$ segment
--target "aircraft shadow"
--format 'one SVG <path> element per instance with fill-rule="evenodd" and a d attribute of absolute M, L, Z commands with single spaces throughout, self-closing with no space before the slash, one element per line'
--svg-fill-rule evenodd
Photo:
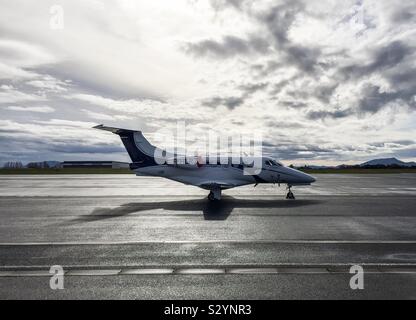
<path fill-rule="evenodd" d="M 176 211 L 185 213 L 188 212 L 201 212 L 205 220 L 226 220 L 235 208 L 251 208 L 255 209 L 276 208 L 291 208 L 314 205 L 321 203 L 321 200 L 295 200 L 273 199 L 264 200 L 238 199 L 228 196 L 223 196 L 221 201 L 211 202 L 205 198 L 201 199 L 183 200 L 178 201 L 152 202 L 141 202 L 127 203 L 115 208 L 97 208 L 93 210 L 91 214 L 80 216 L 66 223 L 73 224 L 97 221 L 102 220 L 125 216 L 132 214 L 150 210 L 156 210 L 160 209 L 170 211 Z"/>

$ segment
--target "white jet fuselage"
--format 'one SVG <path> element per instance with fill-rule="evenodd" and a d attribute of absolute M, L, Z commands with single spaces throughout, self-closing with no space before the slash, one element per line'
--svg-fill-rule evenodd
<path fill-rule="evenodd" d="M 250 184 L 268 183 L 287 184 L 289 188 L 289 192 L 287 198 L 294 199 L 293 193 L 290 191 L 290 187 L 300 185 L 308 185 L 316 181 L 313 177 L 303 172 L 284 166 L 280 163 L 269 157 L 253 158 L 251 164 L 246 164 L 242 161 L 238 161 L 236 165 L 232 158 L 219 159 L 220 161 L 211 162 L 211 158 L 208 157 L 208 161 L 201 161 L 194 158 L 188 159 L 194 161 L 188 161 L 184 155 L 168 154 L 164 151 L 152 145 L 143 135 L 141 131 L 110 127 L 100 125 L 93 128 L 104 130 L 119 135 L 132 161 L 130 168 L 139 176 L 155 176 L 162 177 L 190 185 L 196 186 L 210 191 L 209 200 L 220 200 L 222 190 Z"/>
<path fill-rule="evenodd" d="M 308 185 L 316 181 L 313 177 L 305 173 L 282 165 L 278 166 L 270 166 L 265 163 L 272 159 L 264 157 L 263 164 L 258 174 L 244 174 L 243 167 L 230 164 L 215 164 L 189 165 L 191 164 L 171 165 L 165 164 L 135 169 L 136 175 L 157 176 L 163 177 L 186 184 L 197 186 L 209 190 L 216 186 L 225 189 L 251 184 L 262 183 L 278 183 L 287 184 L 292 186 L 301 185 Z"/>

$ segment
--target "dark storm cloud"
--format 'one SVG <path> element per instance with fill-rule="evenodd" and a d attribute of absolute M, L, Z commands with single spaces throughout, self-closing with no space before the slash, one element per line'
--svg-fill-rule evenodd
<path fill-rule="evenodd" d="M 252 83 L 240 85 L 237 88 L 245 93 L 243 94 L 250 95 L 258 91 L 260 91 L 268 87 L 268 83 L 264 82 L 261 83 Z"/>
<path fill-rule="evenodd" d="M 232 8 L 241 10 L 246 1 L 244 0 L 211 0 L 210 3 L 212 7 L 216 10 L 223 10 L 227 8 Z"/>
<path fill-rule="evenodd" d="M 405 69 L 407 70 L 402 70 L 396 73 L 391 74 L 387 76 L 391 83 L 403 85 L 414 85 L 416 82 L 416 69 Z"/>
<path fill-rule="evenodd" d="M 85 144 L 82 141 L 73 139 L 67 139 L 63 140 L 59 138 L 45 138 L 28 135 L 30 134 L 15 136 L 13 131 L 9 130 L 4 135 L 0 136 L 0 146 L 2 150 L 8 150 L 9 146 L 13 146 L 12 150 L 23 149 L 27 152 L 37 152 L 41 150 L 46 151 L 69 153 L 112 153 L 123 152 L 126 150 L 122 147 L 123 146 L 103 143 L 97 143 L 93 145 L 89 144 Z"/>
<path fill-rule="evenodd" d="M 415 19 L 416 16 L 414 12 L 410 12 L 406 10 L 402 10 L 393 14 L 392 18 L 395 22 L 399 23 L 408 22 L 414 19 Z"/>
<path fill-rule="evenodd" d="M 323 85 L 319 85 L 314 88 L 310 90 L 307 87 L 310 85 L 308 85 L 301 90 L 287 90 L 286 94 L 293 98 L 293 100 L 285 100 L 279 101 L 279 104 L 289 107 L 296 108 L 302 108 L 308 106 L 308 98 L 315 98 L 322 102 L 326 104 L 330 103 L 330 101 L 336 89 L 340 84 L 336 83 L 335 84 Z M 275 85 L 272 94 L 279 93 L 284 87 L 290 85 L 291 79 L 280 82 Z M 311 116 L 318 117 L 320 113 L 324 117 L 330 116 L 330 114 L 320 111 Z M 334 117 L 338 116 L 335 113 Z M 311 86 L 312 88 L 314 84 L 313 83 Z"/>
<path fill-rule="evenodd" d="M 385 143 L 383 142 L 376 142 L 372 143 L 367 144 L 371 147 L 380 148 L 385 146 Z"/>
<path fill-rule="evenodd" d="M 300 71 L 307 72 L 313 72 L 318 62 L 321 52 L 318 47 L 308 47 L 292 43 L 288 36 L 289 30 L 299 13 L 305 10 L 303 2 L 295 0 L 293 1 L 287 1 L 279 5 L 273 7 L 261 13 L 254 13 L 250 9 L 246 10 L 246 14 L 255 18 L 270 34 L 269 41 L 265 38 L 255 37 L 244 39 L 230 35 L 226 36 L 220 41 L 213 40 L 209 39 L 193 43 L 187 43 L 184 48 L 186 52 L 190 53 L 198 57 L 205 56 L 220 58 L 227 58 L 239 55 L 246 55 L 254 52 L 263 53 L 268 53 L 270 45 L 283 54 L 284 65 L 295 65 Z M 276 65 L 272 63 L 271 64 L 262 66 L 264 68 L 263 72 L 268 73 L 275 69 Z M 222 8 L 230 5 L 223 2 L 214 2 L 214 8 Z M 243 10 L 243 5 L 232 5 L 233 7 Z"/>
<path fill-rule="evenodd" d="M 269 120 L 265 122 L 265 126 L 269 127 L 270 128 L 276 128 L 293 129 L 298 129 L 307 127 L 303 124 L 298 122 L 280 121 L 273 121 Z"/>
<path fill-rule="evenodd" d="M 389 128 L 388 133 L 381 130 L 372 136 L 378 141 L 366 145 L 352 134 L 350 144 L 332 148 L 335 140 L 343 143 L 333 132 L 339 126 L 344 126 L 346 136 L 362 128 L 375 130 L 376 124 L 367 119 L 387 106 L 394 105 L 394 112 L 408 112 L 415 109 L 416 73 L 414 62 L 415 5 L 412 0 L 372 5 L 359 0 L 343 5 L 319 3 L 303 0 L 283 0 L 260 2 L 249 0 L 210 0 L 215 12 L 205 6 L 197 7 L 193 17 L 187 17 L 189 10 L 176 14 L 177 10 L 151 10 L 143 15 L 150 17 L 150 23 L 141 24 L 144 37 L 130 37 L 131 25 L 121 23 L 129 19 L 125 13 L 107 16 L 101 11 L 87 19 L 81 17 L 76 25 L 89 32 L 70 39 L 66 46 L 44 33 L 44 20 L 39 16 L 40 25 L 32 24 L 31 32 L 22 32 L 22 20 L 9 19 L 10 30 L 4 30 L 10 39 L 23 43 L 36 43 L 52 56 L 48 59 L 26 64 L 26 58 L 35 55 L 9 51 L 8 44 L 0 49 L 0 55 L 7 60 L 23 60 L 16 64 L 18 70 L 32 73 L 39 77 L 48 75 L 65 84 L 66 94 L 28 85 L 27 75 L 2 81 L 13 86 L 17 91 L 39 97 L 41 90 L 47 100 L 13 103 L 19 108 L 48 105 L 55 109 L 53 118 L 77 121 L 103 119 L 111 125 L 142 129 L 151 128 L 150 132 L 165 126 L 171 128 L 177 118 L 168 117 L 149 101 L 142 113 L 126 100 L 144 99 L 172 103 L 172 110 L 182 105 L 179 117 L 186 118 L 187 124 L 201 128 L 210 128 L 215 118 L 209 115 L 224 111 L 224 120 L 238 128 L 248 124 L 266 128 L 272 141 L 265 148 L 282 159 L 339 159 L 340 155 L 350 154 L 352 159 L 358 151 L 383 152 L 407 148 L 402 154 L 414 155 L 414 143 L 409 140 L 387 142 L 385 135 L 392 133 L 392 137 L 405 137 L 409 126 L 398 121 Z M 9 154 L 29 159 L 31 156 L 56 159 L 112 158 L 114 154 L 128 156 L 120 142 L 98 137 L 98 133 L 89 138 L 78 129 L 57 129 L 50 119 L 52 114 L 8 111 L 8 102 L 4 107 L 3 119 L 10 119 L 17 123 L 40 124 L 42 130 L 21 131 L 0 129 L 0 157 Z M 100 39 L 100 60 L 94 55 L 94 48 L 87 45 L 90 37 Z M 211 108 L 199 108 L 194 101 L 199 101 L 204 89 L 204 83 L 212 93 L 202 104 Z M 238 112 L 228 112 L 243 107 L 251 107 L 256 117 L 247 119 Z M 169 46 L 178 40 L 184 41 L 180 51 L 188 55 L 176 60 L 178 52 Z M 357 29 L 352 23 L 364 6 L 366 11 Z M 120 46 L 128 49 L 121 59 L 114 59 Z M 361 120 L 345 124 L 346 117 L 357 117 Z M 204 78 L 198 85 L 194 85 L 194 70 L 199 72 L 195 79 Z M 169 26 L 172 18 L 177 25 L 174 34 Z M 200 33 L 189 32 L 196 25 L 203 29 Z M 90 28 L 98 20 L 105 28 Z M 385 121 L 390 116 L 383 112 L 379 117 Z M 338 104 L 335 99 L 337 95 L 346 99 Z M 7 13 L 5 6 L 2 11 L 4 16 L 16 17 Z M 203 64 L 191 58 L 208 59 Z M 299 145 L 310 140 L 317 145 Z M 159 52 L 164 52 L 164 59 L 157 59 Z M 212 70 L 228 70 L 226 75 Z M 163 26 L 155 29 L 152 21 Z M 334 120 L 321 124 L 316 120 Z M 85 100 L 72 97 L 84 95 Z M 6 98 L 13 98 L 14 91 Z M 376 127 L 383 126 L 383 120 Z M 219 105 L 223 110 L 215 110 Z"/>
<path fill-rule="evenodd" d="M 312 73 L 318 64 L 318 60 L 321 54 L 320 49 L 316 48 L 311 48 L 299 45 L 290 45 L 285 48 L 286 55 L 285 60 L 288 64 L 297 66 L 300 70 L 305 72 Z"/>
<path fill-rule="evenodd" d="M 201 103 L 205 106 L 211 107 L 226 106 L 228 109 L 232 110 L 240 105 L 244 104 L 245 100 L 258 91 L 264 90 L 268 87 L 268 83 L 251 83 L 239 85 L 237 88 L 242 92 L 241 96 L 231 96 L 225 97 L 219 96 L 215 96 L 205 100 Z"/>
<path fill-rule="evenodd" d="M 393 11 L 391 14 L 391 20 L 395 23 L 399 24 L 408 23 L 416 20 L 416 8 L 414 5 L 413 1 L 409 1 L 407 4 L 403 1 L 401 6 L 398 5 L 394 6 Z"/>
<path fill-rule="evenodd" d="M 115 146 L 99 144 L 97 145 L 89 145 L 81 146 L 83 145 L 73 144 L 60 144 L 49 146 L 48 145 L 47 150 L 54 152 L 71 153 L 69 154 L 78 153 L 97 154 L 108 153 L 118 153 L 125 152 L 124 148 L 120 146 Z"/>
<path fill-rule="evenodd" d="M 293 82 L 302 77 L 302 76 L 298 74 L 296 75 L 286 79 L 284 79 L 272 85 L 272 88 L 270 93 L 273 95 L 280 93 L 285 87 L 290 86 Z"/>
<path fill-rule="evenodd" d="M 298 71 L 298 76 L 309 77 L 317 79 L 324 69 L 332 68 L 335 75 L 330 83 L 326 85 L 318 85 L 315 89 L 305 90 L 291 89 L 286 93 L 299 101 L 281 102 L 284 106 L 301 107 L 306 106 L 305 101 L 310 98 L 314 98 L 325 104 L 329 104 L 340 82 L 351 81 L 377 74 L 389 81 L 391 89 L 387 92 L 382 91 L 379 86 L 370 84 L 362 89 L 355 105 L 348 106 L 342 110 L 337 109 L 331 110 L 331 106 L 307 113 L 307 118 L 315 120 L 329 118 L 337 119 L 353 115 L 374 114 L 390 103 L 399 102 L 414 109 L 415 103 L 414 97 L 416 90 L 416 72 L 403 65 L 413 53 L 413 49 L 409 44 L 396 40 L 371 50 L 369 62 L 361 63 L 357 61 L 349 65 L 338 68 L 336 62 L 324 62 L 322 50 L 317 46 L 305 46 L 292 42 L 289 36 L 290 29 L 300 13 L 306 13 L 305 2 L 297 1 L 286 1 L 260 12 L 254 12 L 249 2 L 245 1 L 233 3 L 222 1 L 214 1 L 216 9 L 233 8 L 253 18 L 269 32 L 269 44 L 275 51 L 270 51 L 271 55 L 276 54 L 276 60 L 270 59 L 264 64 L 252 64 L 251 69 L 257 72 L 259 77 L 264 77 L 283 67 L 294 66 Z M 237 54 L 246 55 L 253 51 L 250 41 L 245 41 L 229 36 L 218 42 L 208 40 L 190 45 L 194 52 L 200 56 L 209 55 L 221 58 L 233 56 Z M 408 10 L 413 6 L 403 5 L 403 8 L 395 8 L 392 17 L 395 21 L 407 21 L 413 17 L 413 10 Z M 274 95 L 279 94 L 281 90 L 290 84 L 290 80 L 282 80 L 271 87 L 270 93 Z M 377 27 L 368 14 L 363 16 L 366 29 Z M 343 22 L 347 23 L 354 18 L 356 13 L 344 16 Z M 260 41 L 267 47 L 265 38 Z M 212 102 L 220 102 L 218 98 Z"/>
<path fill-rule="evenodd" d="M 258 21 L 265 26 L 271 34 L 275 48 L 282 53 L 285 64 L 294 65 L 304 72 L 312 73 L 318 63 L 319 58 L 321 54 L 321 50 L 317 47 L 307 47 L 299 44 L 295 44 L 290 41 L 288 34 L 290 28 L 294 22 L 298 14 L 305 11 L 305 7 L 303 2 L 295 0 L 296 1 L 287 1 L 279 5 L 275 6 L 266 12 L 258 15 L 257 16 Z"/>
<path fill-rule="evenodd" d="M 375 72 L 379 72 L 384 70 L 395 66 L 402 62 L 406 57 L 413 53 L 413 49 L 408 46 L 400 41 L 395 41 L 377 50 L 373 54 L 372 60 L 369 64 L 360 65 L 354 64 L 340 69 L 341 74 L 347 79 L 356 78 L 360 77 L 367 76 Z"/>
<path fill-rule="evenodd" d="M 384 158 L 390 157 L 403 158 L 415 158 L 416 156 L 416 148 L 415 146 L 395 147 L 397 146 L 391 147 L 392 146 L 383 145 L 383 143 L 381 143 L 374 146 L 371 143 L 366 151 L 373 153 L 377 152 L 377 157 Z"/>
<path fill-rule="evenodd" d="M 416 148 L 410 148 L 406 149 L 396 150 L 394 152 L 397 157 L 411 158 L 415 158 L 416 156 Z"/>
<path fill-rule="evenodd" d="M 391 143 L 407 146 L 408 145 L 416 144 L 416 141 L 412 140 L 393 140 L 395 141 L 391 141 Z"/>
<path fill-rule="evenodd" d="M 319 120 L 327 118 L 334 118 L 332 119 L 342 118 L 346 117 L 352 114 L 352 112 L 349 108 L 345 110 L 337 110 L 331 111 L 325 110 L 311 111 L 306 114 L 307 118 L 311 120 Z"/>
<path fill-rule="evenodd" d="M 362 97 L 358 103 L 358 107 L 357 111 L 367 113 L 375 113 L 391 102 L 401 102 L 414 109 L 416 109 L 416 103 L 415 99 L 416 91 L 416 85 L 413 87 L 401 90 L 389 92 L 382 91 L 380 86 L 369 85 L 364 87 L 362 91 Z"/>
<path fill-rule="evenodd" d="M 8 134 L 13 133 L 22 133 L 23 131 L 16 129 L 1 129 L 0 127 L 0 134 L 1 134 L 4 133 Z M 3 137 L 0 135 L 0 140 L 6 137 Z"/>
<path fill-rule="evenodd" d="M 362 112 L 375 113 L 380 110 L 383 106 L 394 99 L 394 95 L 392 93 L 380 92 L 380 87 L 376 86 L 368 85 L 363 90 L 363 98 L 361 98 L 358 104 L 358 110 Z"/>
<path fill-rule="evenodd" d="M 263 77 L 268 75 L 271 73 L 272 73 L 280 68 L 284 67 L 284 64 L 276 61 L 274 60 L 270 60 L 263 64 L 255 64 L 251 65 L 251 69 L 259 75 L 257 76 Z"/>
<path fill-rule="evenodd" d="M 0 136 L 0 163 L 10 161 L 21 161 L 25 163 L 36 160 L 47 160 L 56 159 L 60 160 L 71 159 L 89 160 L 94 159 L 120 159 L 127 160 L 125 149 L 118 143 L 113 144 L 99 143 L 92 144 L 85 141 L 70 139 L 63 140 L 58 138 L 45 138 L 29 135 L 27 132 L 26 135 L 16 135 L 13 131 L 7 130 L 4 135 Z"/>
<path fill-rule="evenodd" d="M 280 104 L 286 107 L 293 108 L 297 109 L 307 107 L 307 104 L 304 102 L 299 101 L 295 101 L 283 100 L 284 101 L 279 101 L 279 106 Z"/>
<path fill-rule="evenodd" d="M 231 96 L 232 97 L 219 97 L 217 96 L 203 101 L 203 105 L 210 107 L 226 106 L 227 108 L 231 110 L 243 104 L 244 102 L 244 98 Z"/>
<path fill-rule="evenodd" d="M 280 93 L 282 89 L 283 89 L 288 85 L 290 84 L 290 80 L 283 80 L 276 83 L 274 84 L 272 89 L 271 94 L 276 94 Z"/>
<path fill-rule="evenodd" d="M 309 144 L 302 145 L 292 142 L 282 145 L 277 146 L 272 143 L 267 141 L 263 143 L 263 152 L 268 155 L 284 160 L 307 159 L 312 159 L 316 158 L 325 159 L 325 158 L 332 159 L 337 156 L 338 152 L 342 150 L 335 149 L 323 148 L 317 145 Z"/>
<path fill-rule="evenodd" d="M 223 59 L 229 58 L 238 55 L 244 55 L 251 54 L 256 52 L 261 53 L 266 53 L 269 45 L 264 39 L 257 37 L 252 37 L 247 39 L 243 39 L 235 36 L 225 36 L 219 41 L 210 39 L 197 42 L 184 44 L 184 51 L 198 57 L 213 57 Z"/>
<path fill-rule="evenodd" d="M 286 93 L 294 99 L 299 101 L 308 99 L 311 95 L 311 92 L 309 92 L 306 90 L 298 90 L 297 88 L 295 89 L 290 89 L 286 90 Z"/>
<path fill-rule="evenodd" d="M 397 103 L 411 108 L 416 109 L 415 95 L 416 93 L 416 70 L 409 68 L 407 62 L 413 53 L 413 49 L 408 45 L 400 41 L 394 41 L 373 51 L 372 56 L 369 63 L 365 64 L 356 63 L 339 69 L 339 73 L 342 77 L 342 81 L 355 81 L 360 78 L 369 77 L 375 73 L 387 80 L 390 85 L 389 90 L 383 90 L 379 85 L 369 84 L 363 86 L 358 96 L 356 104 L 343 110 L 325 110 L 311 111 L 307 114 L 307 118 L 315 120 L 329 118 L 343 118 L 352 115 L 374 114 L 376 113 L 391 103 Z M 318 86 L 314 93 L 315 97 L 325 103 L 329 103 L 334 91 L 337 87 L 338 83 L 327 87 Z"/>
<path fill-rule="evenodd" d="M 338 84 L 334 84 L 332 85 L 322 85 L 317 87 L 314 91 L 315 97 L 321 101 L 328 104 L 335 90 L 338 86 Z"/>
<path fill-rule="evenodd" d="M 267 26 L 275 41 L 276 46 L 280 47 L 290 42 L 288 36 L 289 29 L 293 23 L 296 17 L 296 15 L 304 9 L 304 5 L 300 2 L 295 0 L 293 1 L 288 1 L 279 5 L 275 6 L 266 12 L 258 15 L 257 18 L 260 22 Z"/>
<path fill-rule="evenodd" d="M 379 147 L 384 147 L 389 144 L 391 144 L 403 146 L 407 146 L 415 144 L 416 142 L 412 140 L 393 140 L 391 141 L 375 142 L 367 144 L 370 146 Z"/>

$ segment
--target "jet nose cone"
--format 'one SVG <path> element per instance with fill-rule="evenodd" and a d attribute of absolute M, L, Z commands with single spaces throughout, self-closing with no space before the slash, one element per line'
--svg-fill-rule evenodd
<path fill-rule="evenodd" d="M 316 180 L 314 177 L 308 174 L 304 173 L 304 178 L 307 183 L 314 183 Z"/>

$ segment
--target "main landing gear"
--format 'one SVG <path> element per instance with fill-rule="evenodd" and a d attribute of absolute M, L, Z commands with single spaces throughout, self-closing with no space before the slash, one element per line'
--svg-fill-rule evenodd
<path fill-rule="evenodd" d="M 288 185 L 288 190 L 289 190 L 286 196 L 286 199 L 295 199 L 295 197 L 292 191 L 291 192 L 291 187 L 292 186 Z"/>
<path fill-rule="evenodd" d="M 208 198 L 210 201 L 221 200 L 221 189 L 213 189 L 215 190 L 211 190 L 208 196 Z"/>

